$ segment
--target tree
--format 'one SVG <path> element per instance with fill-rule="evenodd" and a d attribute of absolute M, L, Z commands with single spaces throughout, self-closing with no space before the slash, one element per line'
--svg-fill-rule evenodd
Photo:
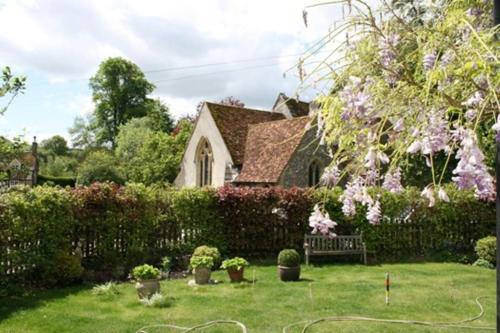
<path fill-rule="evenodd" d="M 492 144 L 493 136 L 500 140 L 500 128 L 498 86 L 500 79 L 498 52 L 495 48 L 497 28 L 493 28 L 490 15 L 492 2 L 470 1 L 463 0 L 426 2 L 418 1 L 400 1 L 410 6 L 394 6 L 384 3 L 381 20 L 363 0 L 344 1 L 352 12 L 348 19 L 330 34 L 335 35 L 341 30 L 356 39 L 347 39 L 339 45 L 344 61 L 332 75 L 335 94 L 319 96 L 322 109 L 318 116 L 318 140 L 329 147 L 335 162 L 325 173 L 324 178 L 332 185 L 345 176 L 348 180 L 342 199 L 344 213 L 349 216 L 356 213 L 355 203 L 361 203 L 367 207 L 367 218 L 373 225 L 380 222 L 381 208 L 377 197 L 368 191 L 367 186 L 380 185 L 390 191 L 397 192 L 403 190 L 401 168 L 409 158 L 425 161 L 430 177 L 421 194 L 431 207 L 437 200 L 450 201 L 443 185 L 447 174 L 452 174 L 452 180 L 460 190 L 473 190 L 479 200 L 492 200 L 496 195 L 493 180 L 483 150 Z M 306 82 L 317 73 L 334 65 L 327 60 L 303 78 Z"/>
<path fill-rule="evenodd" d="M 92 91 L 93 100 L 96 106 L 95 111 L 96 124 L 101 130 L 98 139 L 102 142 L 109 142 L 114 149 L 115 146 L 115 140 L 119 130 L 119 126 L 124 124 L 132 118 L 147 116 L 148 95 L 156 88 L 153 84 L 146 80 L 145 75 L 137 65 L 130 61 L 119 57 L 114 58 L 109 58 L 101 63 L 97 72 L 90 80 L 90 87 Z"/>
<path fill-rule="evenodd" d="M 74 119 L 74 122 L 72 127 L 68 129 L 68 131 L 71 137 L 72 146 L 75 148 L 86 149 L 98 146 L 97 141 L 98 136 L 97 131 L 96 118 L 92 115 L 88 115 L 86 118 L 78 116 Z"/>
<path fill-rule="evenodd" d="M 77 180 L 77 184 L 88 185 L 94 182 L 98 182 L 111 181 L 122 185 L 125 181 L 117 161 L 112 152 L 105 150 L 97 150 L 89 153 L 78 169 Z"/>
<path fill-rule="evenodd" d="M 154 131 L 161 131 L 166 133 L 170 133 L 174 128 L 174 121 L 169 111 L 169 109 L 159 98 L 154 100 L 149 100 L 147 106 L 147 117 L 149 121 L 149 127 Z"/>
<path fill-rule="evenodd" d="M 228 96 L 220 101 L 219 103 L 225 105 L 240 107 L 242 108 L 245 107 L 245 103 L 244 103 L 238 99 L 232 96 Z"/>
<path fill-rule="evenodd" d="M 55 135 L 48 139 L 42 141 L 40 145 L 40 148 L 46 153 L 52 156 L 52 157 L 57 156 L 62 156 L 67 154 L 68 150 L 67 142 L 63 137 L 59 135 Z"/>
<path fill-rule="evenodd" d="M 191 121 L 183 119 L 176 126 L 177 130 L 175 134 L 167 134 L 163 132 L 154 132 L 145 128 L 143 123 L 142 129 L 139 121 L 134 121 L 124 126 L 119 136 L 118 145 L 116 151 L 126 171 L 128 181 L 141 182 L 147 185 L 157 183 L 172 183 L 179 171 L 182 157 L 193 127 Z M 141 132 L 139 140 L 133 134 L 138 132 Z"/>

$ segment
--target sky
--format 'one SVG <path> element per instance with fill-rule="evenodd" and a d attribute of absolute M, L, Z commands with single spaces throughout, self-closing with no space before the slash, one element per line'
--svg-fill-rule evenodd
<path fill-rule="evenodd" d="M 69 139 L 68 129 L 76 117 L 92 113 L 93 105 L 88 82 L 102 61 L 109 57 L 120 56 L 135 62 L 157 87 L 150 97 L 159 98 L 168 105 L 173 116 L 177 118 L 194 113 L 200 100 L 218 101 L 227 96 L 235 96 L 249 107 L 270 109 L 280 91 L 292 96 L 299 91 L 301 99 L 311 100 L 322 88 L 299 89 L 296 65 L 299 57 L 326 34 L 331 26 L 342 17 L 342 8 L 336 5 L 315 7 L 308 10 L 308 28 L 302 20 L 302 8 L 316 2 L 301 0 L 207 0 L 201 1 L 101 0 L 70 1 L 66 0 L 0 0 L 0 67 L 9 65 L 13 73 L 27 76 L 27 90 L 14 100 L 4 116 L 0 116 L 0 135 L 11 137 L 22 134 L 29 141 L 35 134 L 40 141 L 57 133 Z M 6 104 L 7 97 L 0 99 L 0 105 Z M 321 57 L 328 53 L 323 51 L 317 57 Z"/>

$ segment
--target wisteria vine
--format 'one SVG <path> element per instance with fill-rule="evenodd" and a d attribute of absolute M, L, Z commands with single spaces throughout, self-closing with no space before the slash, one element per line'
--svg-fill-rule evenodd
<path fill-rule="evenodd" d="M 432 176 L 432 182 L 422 189 L 422 195 L 431 207 L 438 201 L 451 201 L 443 186 L 443 177 L 452 159 L 456 159 L 452 180 L 460 190 L 473 190 L 479 200 L 494 200 L 496 195 L 494 179 L 486 164 L 477 130 L 486 124 L 496 133 L 496 139 L 500 141 L 499 89 L 500 75 L 499 49 L 494 36 L 499 33 L 499 27 L 492 27 L 491 1 L 473 0 L 437 0 L 429 2 L 411 2 L 419 15 L 414 15 L 397 1 L 383 3 L 382 8 L 372 9 L 362 0 L 326 1 L 322 4 L 347 6 L 350 14 L 339 27 L 329 33 L 334 36 L 341 31 L 352 37 L 345 41 L 327 41 L 340 44 L 337 48 L 342 55 L 343 65 L 323 80 L 331 80 L 332 90 L 316 99 L 322 108 L 318 113 L 318 139 L 329 149 L 334 163 L 324 171 L 320 184 L 334 187 L 345 178 L 345 189 L 341 197 L 343 213 L 347 216 L 356 215 L 356 204 L 367 206 L 366 219 L 373 225 L 381 222 L 382 208 L 377 197 L 368 191 L 368 187 L 377 185 L 393 193 L 401 192 L 405 187 L 400 167 L 407 156 L 423 156 Z M 316 206 L 309 222 L 314 231 L 332 235 L 335 223 Z M 309 71 L 302 84 L 313 79 L 315 71 L 321 72 L 319 67 Z M 446 162 L 439 170 L 435 159 L 445 155 Z M 336 67 L 326 59 L 324 63 L 330 69 Z"/>

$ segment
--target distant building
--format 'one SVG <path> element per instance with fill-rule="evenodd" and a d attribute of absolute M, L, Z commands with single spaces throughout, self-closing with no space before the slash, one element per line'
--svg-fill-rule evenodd
<path fill-rule="evenodd" d="M 38 145 L 36 141 L 36 137 L 35 136 L 32 144 L 31 151 L 18 154 L 14 158 L 3 165 L 0 164 L 0 169 L 6 175 L 6 179 L 1 181 L 0 188 L 10 187 L 16 185 L 36 185 L 38 181 L 39 164 L 38 159 Z"/>
<path fill-rule="evenodd" d="M 319 141 L 316 136 L 315 115 L 312 104 L 290 98 L 280 93 L 270 111 L 237 107 L 207 102 L 203 105 L 182 160 L 180 172 L 175 181 L 176 186 L 221 186 L 227 183 L 250 186 L 269 186 L 280 185 L 286 187 L 296 186 L 305 187 L 317 185 L 324 168 L 332 161 L 324 147 L 319 145 Z"/>

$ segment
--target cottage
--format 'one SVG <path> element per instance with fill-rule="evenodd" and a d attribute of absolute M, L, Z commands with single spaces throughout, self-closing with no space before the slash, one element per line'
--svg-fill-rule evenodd
<path fill-rule="evenodd" d="M 286 187 L 298 186 L 305 187 L 316 185 L 324 168 L 328 165 L 331 159 L 324 147 L 319 145 L 319 141 L 316 137 L 316 131 L 313 104 L 290 98 L 280 93 L 271 110 L 259 110 L 205 102 L 201 110 L 182 160 L 180 172 L 175 181 L 176 186 L 212 186 L 217 187 L 229 183 L 248 186 L 271 186 L 278 185 Z"/>

